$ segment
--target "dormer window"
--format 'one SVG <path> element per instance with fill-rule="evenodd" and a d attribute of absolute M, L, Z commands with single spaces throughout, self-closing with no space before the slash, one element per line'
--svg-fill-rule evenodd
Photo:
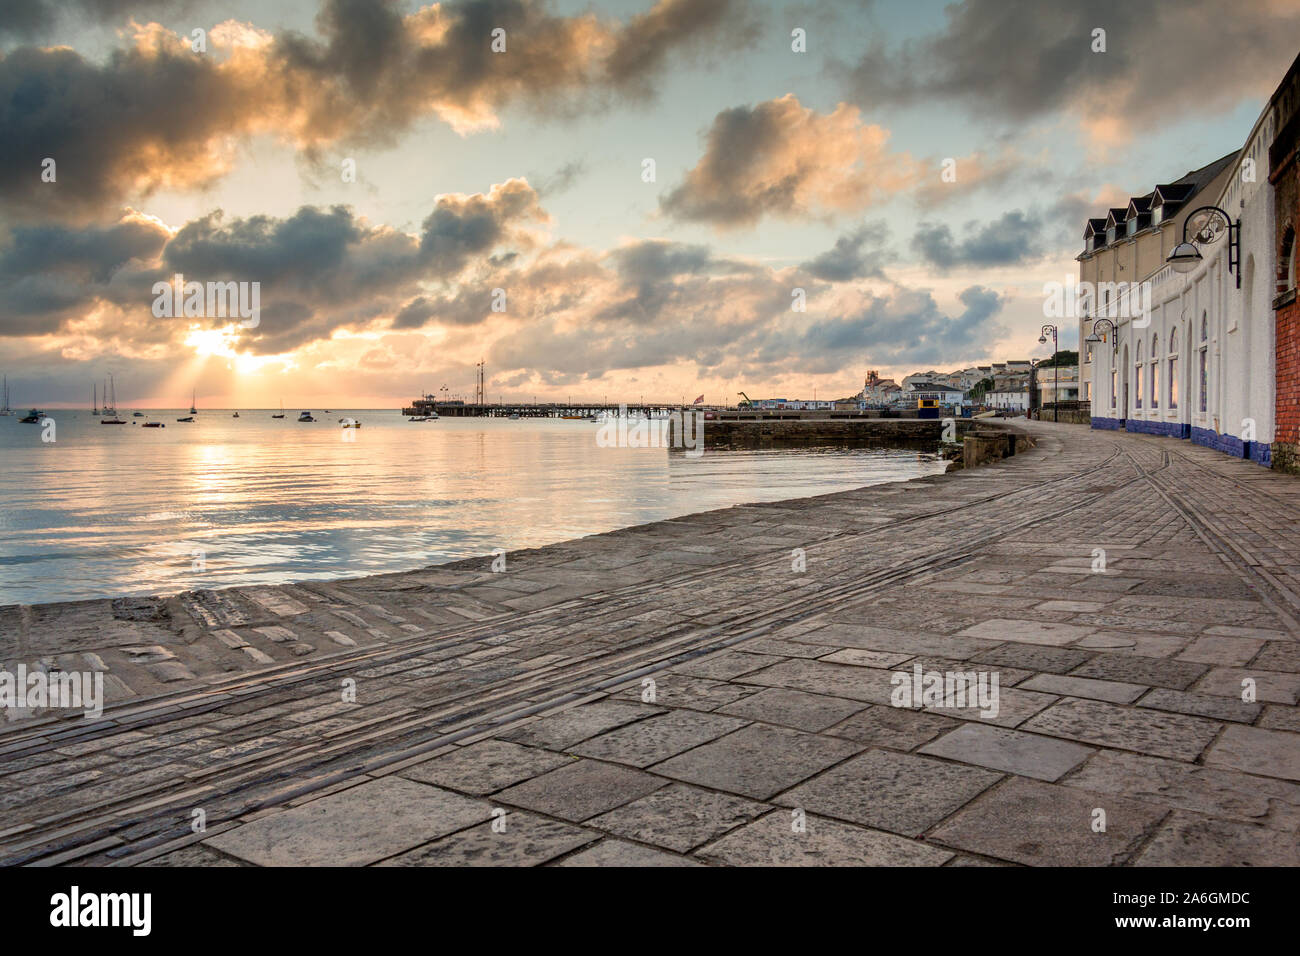
<path fill-rule="evenodd" d="M 1151 214 L 1151 220 L 1153 225 L 1158 224 L 1162 221 L 1163 205 L 1158 205 L 1153 207 Z"/>
<path fill-rule="evenodd" d="M 1135 216 L 1127 221 L 1127 236 L 1134 236 L 1138 230 L 1138 220 Z"/>
<path fill-rule="evenodd" d="M 1116 238 L 1116 227 L 1112 225 L 1107 228 L 1106 233 L 1106 238 L 1107 244 L 1113 243 Z"/>

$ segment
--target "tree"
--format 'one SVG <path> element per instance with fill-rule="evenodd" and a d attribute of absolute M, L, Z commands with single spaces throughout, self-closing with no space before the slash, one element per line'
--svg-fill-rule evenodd
<path fill-rule="evenodd" d="M 995 383 L 993 377 L 986 377 L 976 384 L 970 391 L 969 395 L 972 401 L 976 403 L 982 404 L 986 394 L 994 388 Z"/>
<path fill-rule="evenodd" d="M 1038 365 L 1038 369 L 1060 367 L 1068 367 L 1078 365 L 1078 352 L 1073 350 L 1059 350 L 1055 355 L 1048 359 L 1041 361 Z"/>

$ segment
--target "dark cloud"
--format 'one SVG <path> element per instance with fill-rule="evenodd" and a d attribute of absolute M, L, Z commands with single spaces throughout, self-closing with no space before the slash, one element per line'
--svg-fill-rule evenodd
<path fill-rule="evenodd" d="M 418 237 L 363 221 L 348 206 L 304 207 L 287 217 L 256 216 L 227 220 L 219 210 L 187 224 L 172 236 L 158 223 L 137 216 L 107 227 L 23 226 L 12 230 L 8 243 L 0 246 L 0 336 L 53 334 L 103 304 L 130 314 L 151 314 L 153 284 L 181 273 L 187 281 L 260 283 L 260 325 L 239 331 L 241 348 L 265 354 L 283 352 L 330 336 L 334 330 L 397 316 L 397 327 L 414 328 L 434 317 L 449 324 L 471 324 L 487 317 L 490 287 L 476 300 L 471 297 L 475 269 L 504 274 L 514 260 L 511 246 L 531 247 L 530 222 L 545 216 L 529 184 L 516 178 L 481 194 L 440 196 Z M 151 342 L 179 332 L 180 323 L 154 323 L 144 334 Z M 437 309 L 428 289 L 458 287 Z M 225 327 L 229 319 L 212 317 L 194 320 Z"/>
<path fill-rule="evenodd" d="M 149 267 L 168 239 L 167 231 L 155 222 L 141 219 L 128 219 L 115 224 L 77 229 L 56 225 L 15 227 L 0 247 L 0 336 L 40 335 L 56 331 L 67 320 L 78 318 L 98 301 L 119 302 L 130 298 L 130 276 L 148 277 Z"/>
<path fill-rule="evenodd" d="M 891 50 L 878 41 L 869 46 L 859 61 L 845 70 L 856 101 L 866 106 L 905 105 L 924 100 L 949 100 L 984 114 L 1021 121 L 1063 108 L 1108 128 L 1141 129 L 1183 117 L 1188 110 L 1227 109 L 1248 97 L 1264 96 L 1295 55 L 1300 26 L 1300 6 L 1268 0 L 1236 0 L 1229 9 L 1219 0 L 1090 0 L 963 0 L 947 8 L 947 24 L 939 31 Z M 1093 29 L 1105 29 L 1106 52 L 1093 52 Z"/>
<path fill-rule="evenodd" d="M 15 215 L 91 219 L 115 203 L 160 189 L 204 187 L 228 171 L 234 141 L 259 133 L 275 134 L 318 162 L 325 147 L 390 145 L 417 120 L 433 115 L 464 131 L 494 123 L 497 109 L 521 101 L 535 110 L 566 112 L 600 107 L 619 97 L 644 95 L 678 48 L 708 42 L 715 54 L 751 39 L 728 28 L 740 8 L 733 0 L 660 0 L 648 13 L 619 25 L 586 13 L 560 17 L 543 0 L 477 0 L 432 4 L 405 15 L 396 0 L 325 0 L 317 19 L 316 37 L 288 31 L 270 37 L 230 27 L 209 32 L 207 54 L 193 53 L 176 35 L 156 27 L 141 28 L 133 43 L 97 64 L 68 49 L 19 47 L 0 58 L 0 210 Z M 56 184 L 40 182 L 41 162 L 48 156 L 59 164 Z M 492 30 L 506 29 L 506 53 L 491 51 Z"/>
<path fill-rule="evenodd" d="M 958 241 L 947 224 L 921 223 L 911 241 L 912 248 L 928 263 L 943 271 L 955 268 L 1009 266 L 1037 257 L 1045 251 L 1041 238 L 1043 227 L 1040 221 L 1018 210 L 1011 210 L 997 220 L 984 224 L 968 223 L 963 237 Z"/>
<path fill-rule="evenodd" d="M 83 26 L 87 23 L 108 24 L 123 22 L 130 16 L 154 17 L 175 11 L 188 9 L 193 4 L 188 0 L 8 0 L 0 6 L 0 38 L 10 37 L 19 40 L 34 40 L 46 37 L 57 27 L 72 24 Z"/>
<path fill-rule="evenodd" d="M 891 258 L 883 247 L 888 237 L 888 228 L 885 222 L 879 220 L 865 224 L 856 230 L 837 239 L 833 248 L 822 253 L 802 266 L 803 270 L 817 278 L 830 282 L 842 282 L 869 277 L 878 278 L 883 276 L 882 265 Z"/>

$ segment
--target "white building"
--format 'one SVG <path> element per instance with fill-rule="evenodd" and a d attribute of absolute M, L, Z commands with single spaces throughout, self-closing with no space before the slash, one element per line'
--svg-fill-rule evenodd
<path fill-rule="evenodd" d="M 986 393 L 986 401 L 992 408 L 1000 410 L 1024 412 L 1028 410 L 1030 397 L 1028 385 L 1024 385 L 995 388 Z"/>
<path fill-rule="evenodd" d="M 1131 203 L 1126 213 L 1132 225 L 1109 224 L 1104 240 L 1091 219 L 1089 244 L 1081 259 L 1081 279 L 1089 276 L 1086 263 L 1120 242 L 1154 242 L 1160 256 L 1147 258 L 1149 268 L 1131 269 L 1131 281 L 1150 284 L 1150 310 L 1145 312 L 1136 294 L 1120 299 L 1098 293 L 1081 318 L 1081 344 L 1090 360 L 1092 427 L 1177 436 L 1267 465 L 1274 432 L 1274 320 L 1271 302 L 1274 286 L 1274 204 L 1268 177 L 1268 147 L 1275 135 L 1270 110 L 1264 111 L 1240 152 L 1174 183 L 1157 187 L 1147 204 Z M 1215 205 L 1230 217 L 1234 226 L 1213 241 L 1207 233 L 1196 245 L 1202 257 L 1184 274 L 1165 261 L 1182 237 L 1182 229 L 1161 228 L 1163 223 L 1192 218 L 1188 239 L 1197 233 L 1196 209 Z M 1105 318 L 1116 325 L 1118 336 L 1106 335 L 1107 342 L 1086 344 L 1086 337 Z M 1119 262 L 1142 262 L 1141 253 Z M 1234 231 L 1239 238 L 1239 255 L 1232 243 Z"/>

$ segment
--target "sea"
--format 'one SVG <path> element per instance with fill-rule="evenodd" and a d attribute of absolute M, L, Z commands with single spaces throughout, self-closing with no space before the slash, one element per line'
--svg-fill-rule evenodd
<path fill-rule="evenodd" d="M 803 497 L 941 473 L 947 464 L 931 454 L 889 449 L 709 451 L 698 457 L 659 448 L 601 447 L 596 438 L 600 425 L 583 420 L 456 418 L 414 423 L 395 410 L 314 410 L 315 423 L 299 423 L 296 408 L 277 420 L 274 410 L 200 410 L 191 424 L 176 421 L 189 410 L 120 411 L 127 425 L 104 425 L 88 410 L 49 411 L 53 425 L 21 424 L 18 417 L 0 417 L 0 604 L 57 602 L 134 595 L 163 595 L 194 589 L 332 579 L 415 569 L 495 552 L 535 547 L 648 522 L 741 504 Z M 360 429 L 339 426 L 344 417 L 361 421 Z"/>

